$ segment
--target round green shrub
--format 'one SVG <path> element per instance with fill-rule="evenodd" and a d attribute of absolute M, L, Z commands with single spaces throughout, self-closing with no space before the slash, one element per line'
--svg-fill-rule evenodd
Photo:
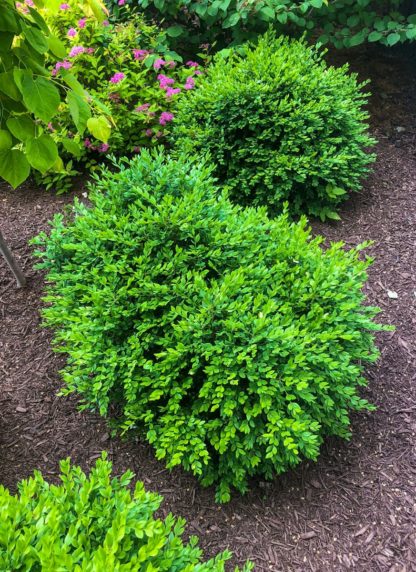
<path fill-rule="evenodd" d="M 218 57 L 194 90 L 181 100 L 177 109 L 172 136 L 179 150 L 185 149 L 198 154 L 209 152 L 216 167 L 215 175 L 234 201 L 241 204 L 266 205 L 273 214 L 282 210 L 285 200 L 293 213 L 305 212 L 323 218 L 339 218 L 335 210 L 348 192 L 360 190 L 360 180 L 368 171 L 368 165 L 374 160 L 374 156 L 365 150 L 375 142 L 367 133 L 367 113 L 362 109 L 367 100 L 355 75 L 349 74 L 347 65 L 340 68 L 328 67 L 323 58 L 323 53 L 303 42 L 275 36 L 270 33 L 260 39 L 259 43 L 230 53 L 229 57 Z"/>
<path fill-rule="evenodd" d="M 349 409 L 358 410 L 371 407 L 357 394 L 357 386 L 366 384 L 362 375 L 364 364 L 378 357 L 373 340 L 375 308 L 364 305 L 363 286 L 369 261 L 359 259 L 359 248 L 346 252 L 340 242 L 322 250 L 320 237 L 312 239 L 304 218 L 298 223 L 290 223 L 285 213 L 275 220 L 268 219 L 265 209 L 241 209 L 217 191 L 208 165 L 195 163 L 185 156 L 172 161 L 161 154 L 145 152 L 117 174 L 105 173 L 90 196 L 92 208 L 76 203 L 73 220 L 64 221 L 62 214 L 55 217 L 50 237 L 42 234 L 37 240 L 49 284 L 45 322 L 56 330 L 56 349 L 70 355 L 64 374 L 66 393 L 75 391 L 82 395 L 85 407 L 96 408 L 104 415 L 116 409 L 122 430 L 144 429 L 160 460 L 166 459 L 168 468 L 181 464 L 200 478 L 204 485 L 218 483 L 217 500 L 228 501 L 231 486 L 245 492 L 249 476 L 258 475 L 269 478 L 299 463 L 302 458 L 316 459 L 325 434 L 349 437 Z"/>
<path fill-rule="evenodd" d="M 207 562 L 202 562 L 202 552 L 198 547 L 198 538 L 191 537 L 188 544 L 184 544 L 181 538 L 185 524 L 184 519 L 176 519 L 170 514 L 164 521 L 153 518 L 163 499 L 159 495 L 146 492 L 142 482 L 136 482 L 133 495 L 128 487 L 134 475 L 129 471 L 119 478 L 111 478 L 111 464 L 104 455 L 87 477 L 79 467 L 71 467 L 69 460 L 61 462 L 61 486 L 49 485 L 37 471 L 33 478 L 20 482 L 18 495 L 12 496 L 5 487 L 0 486 L 0 567 L 3 572 L 29 571 L 57 572 L 110 572 L 118 570 L 137 572 L 141 571 L 154 572 L 225 572 L 225 562 L 232 556 L 228 551 Z M 249 562 L 243 569 L 247 572 L 253 568 Z"/>

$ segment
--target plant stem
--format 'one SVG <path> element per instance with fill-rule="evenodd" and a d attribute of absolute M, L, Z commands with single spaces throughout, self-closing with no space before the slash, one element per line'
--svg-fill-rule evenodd
<path fill-rule="evenodd" d="M 13 256 L 5 241 L 5 240 L 0 230 L 0 252 L 3 256 L 15 277 L 17 281 L 18 288 L 24 287 L 26 284 L 26 279 L 22 271 Z"/>

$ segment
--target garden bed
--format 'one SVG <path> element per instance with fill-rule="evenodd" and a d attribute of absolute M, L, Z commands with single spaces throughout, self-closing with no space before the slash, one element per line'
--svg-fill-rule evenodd
<path fill-rule="evenodd" d="M 0 190 L 0 227 L 28 276 L 28 286 L 18 291 L 4 263 L 0 260 L 0 466 L 0 483 L 14 490 L 17 482 L 39 468 L 50 481 L 57 477 L 59 460 L 68 456 L 87 470 L 105 448 L 118 474 L 130 467 L 150 490 L 164 494 L 163 510 L 188 518 L 188 532 L 200 535 L 202 547 L 211 555 L 228 546 L 234 553 L 235 563 L 252 558 L 257 570 L 298 571 L 354 570 L 404 572 L 416 570 L 416 455 L 415 451 L 416 415 L 415 367 L 416 363 L 415 262 L 416 232 L 416 87 L 413 58 L 388 52 L 368 53 L 362 49 L 354 55 L 348 53 L 352 68 L 373 79 L 371 107 L 373 132 L 379 141 L 377 164 L 362 193 L 354 195 L 343 207 L 340 223 L 313 223 L 314 230 L 331 240 L 344 240 L 349 247 L 368 239 L 375 241 L 370 253 L 376 257 L 367 286 L 369 302 L 382 308 L 379 321 L 396 325 L 396 331 L 379 334 L 380 361 L 366 373 L 370 382 L 364 396 L 379 407 L 377 412 L 353 415 L 353 439 L 348 443 L 338 440 L 328 440 L 317 463 L 303 463 L 299 469 L 269 482 L 252 483 L 251 492 L 243 498 L 236 495 L 228 505 L 215 504 L 213 489 L 202 489 L 192 477 L 179 470 L 170 473 L 154 457 L 150 444 L 111 438 L 104 420 L 90 413 L 78 413 L 76 398 L 57 397 L 63 358 L 51 352 L 51 333 L 41 328 L 39 312 L 44 284 L 42 274 L 33 270 L 32 250 L 26 241 L 45 228 L 50 217 L 83 192 L 81 188 L 71 195 L 60 197 L 28 186 L 12 193 L 5 185 Z"/>

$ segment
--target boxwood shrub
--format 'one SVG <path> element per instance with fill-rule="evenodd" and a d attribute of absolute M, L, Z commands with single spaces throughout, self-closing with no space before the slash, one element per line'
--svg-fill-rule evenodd
<path fill-rule="evenodd" d="M 134 475 L 129 471 L 119 478 L 111 478 L 111 464 L 104 456 L 92 470 L 89 476 L 85 475 L 79 467 L 71 467 L 69 460 L 61 462 L 61 486 L 49 485 L 37 471 L 33 478 L 20 482 L 18 495 L 13 495 L 0 485 L 0 567 L 3 572 L 27 571 L 62 572 L 146 571 L 151 572 L 225 572 L 225 562 L 232 556 L 228 551 L 205 563 L 202 559 L 202 554 L 196 537 L 191 537 L 188 544 L 184 544 L 181 537 L 184 530 L 185 522 L 170 515 L 163 521 L 153 516 L 163 500 L 158 494 L 146 492 L 142 482 L 136 482 L 133 495 L 128 486 Z M 247 572 L 253 568 L 249 563 L 243 569 Z"/>
<path fill-rule="evenodd" d="M 284 202 L 289 201 L 290 210 L 295 213 L 304 212 L 324 218 L 339 218 L 336 213 L 339 203 L 346 198 L 348 192 L 361 189 L 361 181 L 374 157 L 365 150 L 375 142 L 367 133 L 367 114 L 363 107 L 367 100 L 354 74 L 349 74 L 347 66 L 339 68 L 329 67 L 323 59 L 323 53 L 301 41 L 291 40 L 268 33 L 258 43 L 236 51 L 228 50 L 229 57 L 219 56 L 198 84 L 197 88 L 179 103 L 174 124 L 173 139 L 180 150 L 184 148 L 197 154 L 209 152 L 216 167 L 216 175 L 235 201 L 242 204 L 267 205 L 272 213 L 281 210 Z"/>
<path fill-rule="evenodd" d="M 92 208 L 76 202 L 72 219 L 56 215 L 49 238 L 44 233 L 35 240 L 49 283 L 45 319 L 56 331 L 56 349 L 69 355 L 64 374 L 66 393 L 76 391 L 83 397 L 84 407 L 94 408 L 104 415 L 115 410 L 122 430 L 144 430 L 159 459 L 166 459 L 168 468 L 181 464 L 200 478 L 204 485 L 217 484 L 217 500 L 228 501 L 231 486 L 245 492 L 249 476 L 259 475 L 268 478 L 298 464 L 302 458 L 315 459 L 325 435 L 350 436 L 348 411 L 371 407 L 356 391 L 364 383 L 363 366 L 377 357 L 371 331 L 379 328 L 372 320 L 378 310 L 364 304 L 363 286 L 369 261 L 359 259 L 359 248 L 345 251 L 340 242 L 322 250 L 320 237 L 312 239 L 304 218 L 298 223 L 290 222 L 286 213 L 271 221 L 263 209 L 235 207 L 216 187 L 208 164 L 193 162 L 186 156 L 172 160 L 159 153 L 143 151 L 141 156 L 115 174 L 105 172 L 90 195 Z"/>

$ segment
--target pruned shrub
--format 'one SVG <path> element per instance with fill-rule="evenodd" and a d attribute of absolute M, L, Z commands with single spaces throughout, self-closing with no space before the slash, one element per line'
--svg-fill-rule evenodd
<path fill-rule="evenodd" d="M 378 357 L 371 331 L 381 328 L 372 321 L 378 309 L 366 306 L 362 290 L 369 261 L 359 259 L 360 248 L 345 251 L 340 242 L 322 250 L 320 237 L 312 239 L 304 218 L 298 223 L 289 222 L 286 214 L 270 221 L 264 209 L 241 209 L 217 191 L 208 166 L 194 162 L 185 156 L 174 160 L 146 151 L 117 174 L 105 173 L 90 195 L 92 208 L 76 203 L 72 221 L 56 215 L 49 237 L 41 234 L 36 241 L 49 284 L 45 322 L 56 330 L 56 349 L 69 355 L 63 375 L 67 386 L 64 393 L 79 392 L 86 408 L 94 408 L 106 416 L 113 404 L 122 430 L 143 430 L 156 450 L 157 458 L 166 460 L 168 468 L 181 464 L 200 478 L 204 485 L 217 484 L 217 500 L 228 501 L 231 486 L 246 492 L 249 476 L 271 478 L 305 459 L 316 459 L 324 435 L 350 436 L 348 411 L 371 408 L 356 389 L 365 384 L 363 365 Z"/>
<path fill-rule="evenodd" d="M 286 200 L 293 213 L 304 212 L 324 218 L 337 218 L 336 209 L 349 191 L 356 191 L 361 188 L 361 178 L 368 172 L 368 166 L 375 158 L 365 150 L 375 142 L 367 133 L 367 114 L 363 108 L 366 98 L 355 76 L 348 73 L 347 65 L 340 68 L 328 67 L 322 57 L 322 53 L 300 41 L 278 38 L 269 32 L 258 44 L 233 53 L 227 58 L 219 57 L 193 92 L 179 103 L 173 129 L 173 138 L 180 151 L 184 148 L 198 154 L 209 152 L 216 167 L 215 173 L 234 201 L 244 204 L 267 205 L 272 214 L 281 210 Z"/>
<path fill-rule="evenodd" d="M 128 487 L 134 475 L 129 471 L 119 478 L 111 478 L 111 464 L 104 455 L 87 477 L 79 467 L 71 467 L 69 460 L 61 462 L 61 486 L 49 485 L 37 471 L 33 478 L 20 482 L 18 494 L 14 496 L 6 489 L 0 485 L 0 566 L 2 571 L 34 570 L 72 572 L 78 570 L 87 572 L 120 570 L 134 572 L 142 571 L 177 572 L 184 571 L 224 572 L 225 562 L 232 556 L 228 551 L 207 562 L 202 562 L 202 552 L 198 547 L 198 539 L 192 536 L 188 544 L 184 544 L 181 537 L 186 523 L 183 519 L 175 519 L 171 514 L 164 520 L 156 519 L 154 515 L 163 500 L 159 495 L 145 491 L 143 483 L 137 481 L 133 494 Z M 243 570 L 249 572 L 253 566 L 248 563 Z"/>

